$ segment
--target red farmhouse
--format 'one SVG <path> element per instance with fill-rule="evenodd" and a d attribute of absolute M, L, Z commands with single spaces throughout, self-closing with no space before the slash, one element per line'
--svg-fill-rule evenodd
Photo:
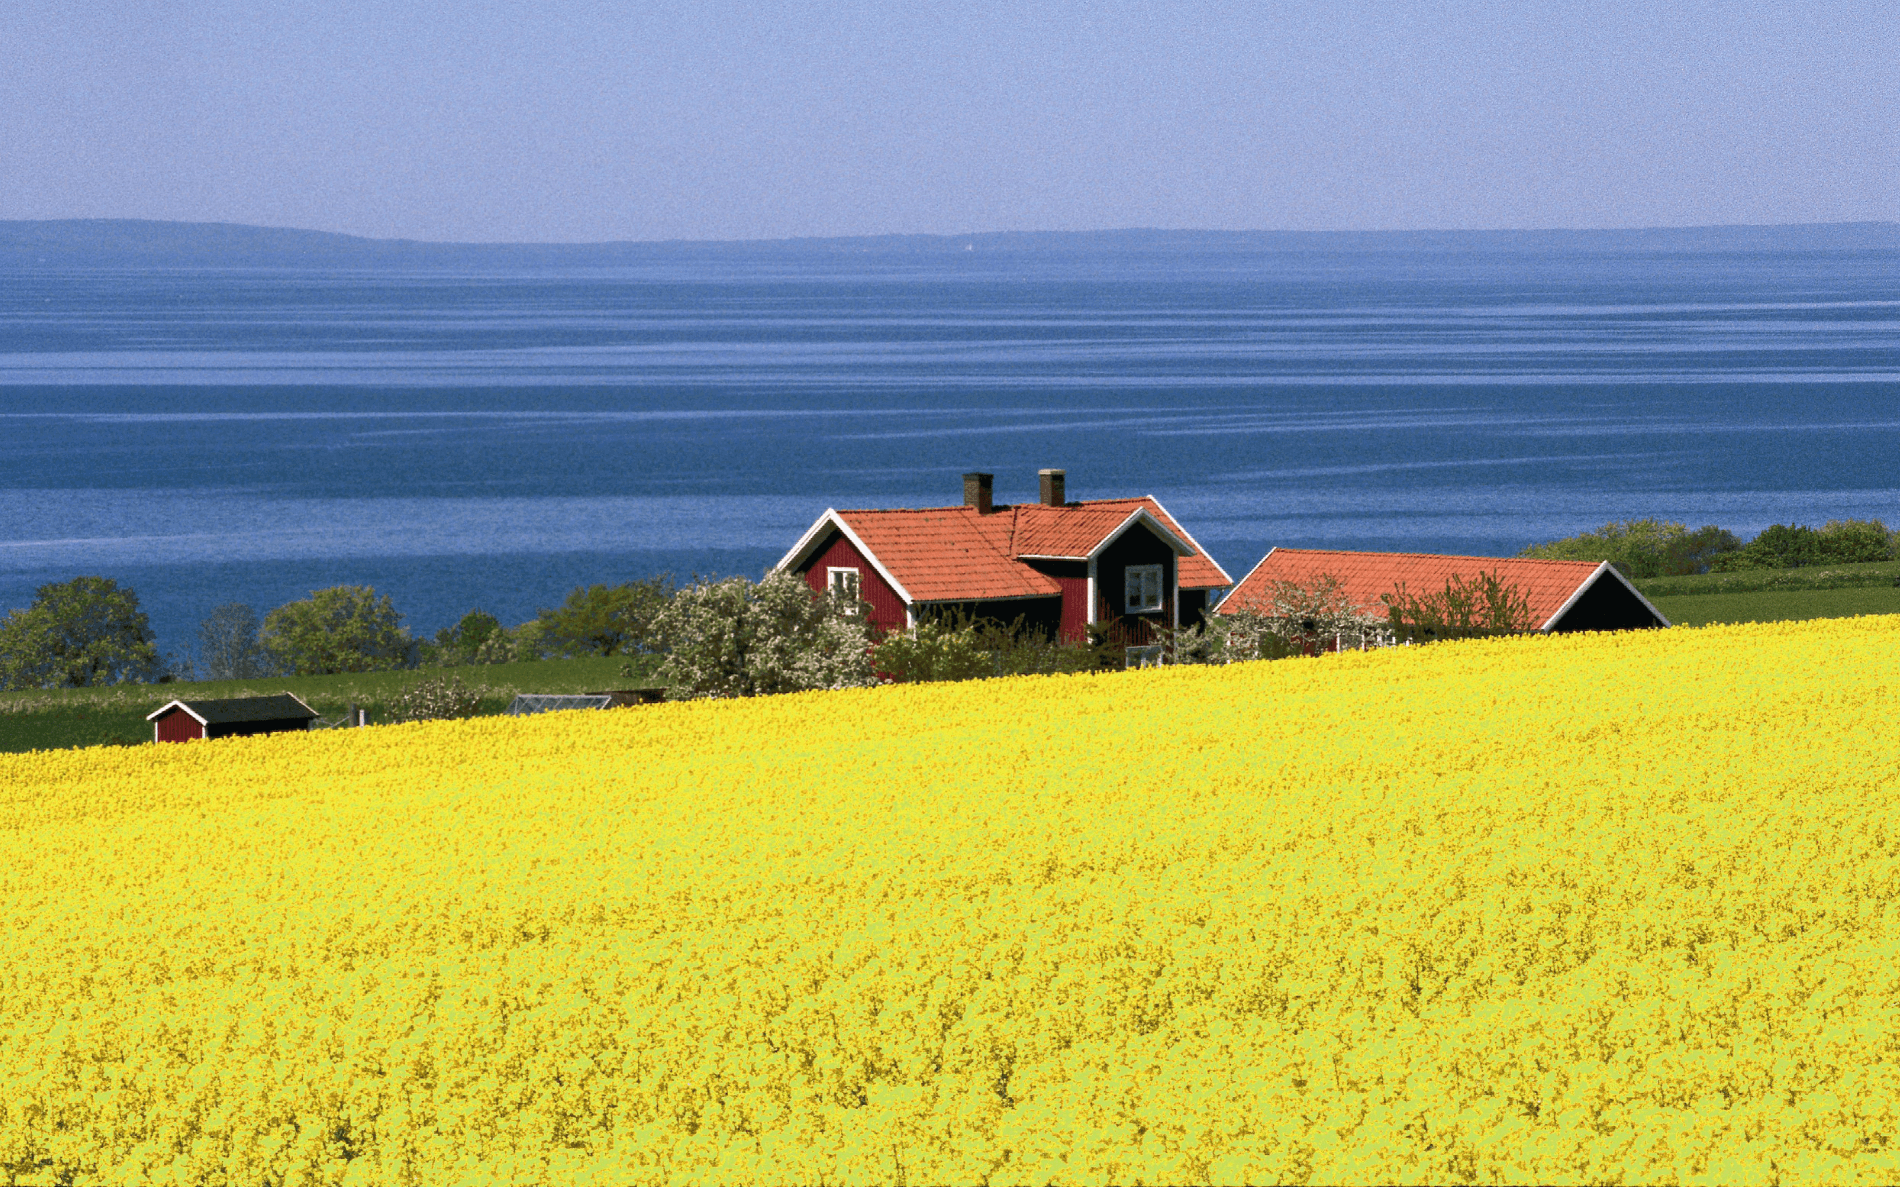
<path fill-rule="evenodd" d="M 1391 593 L 1401 581 L 1412 594 L 1438 593 L 1453 576 L 1468 582 L 1482 573 L 1495 573 L 1503 583 L 1516 585 L 1529 602 L 1537 632 L 1554 633 L 1667 627 L 1671 623 L 1611 565 L 1597 562 L 1272 548 L 1221 604 L 1221 614 L 1259 607 L 1273 581 L 1305 583 L 1323 575 L 1338 577 L 1351 601 L 1374 614 L 1386 613 L 1380 595 Z"/>
<path fill-rule="evenodd" d="M 1231 586 L 1232 580 L 1153 497 L 1067 502 L 1063 470 L 1042 470 L 1038 504 L 994 505 L 992 474 L 965 474 L 963 506 L 908 510 L 826 510 L 774 569 L 802 574 L 813 589 L 854 589 L 870 607 L 871 625 L 886 630 L 904 629 L 929 613 L 955 610 L 1008 624 L 1017 620 L 1070 641 L 1085 639 L 1089 625 L 1104 626 L 1131 651 L 1130 661 L 1149 659 L 1157 628 L 1193 624 L 1206 609 L 1210 591 Z"/>

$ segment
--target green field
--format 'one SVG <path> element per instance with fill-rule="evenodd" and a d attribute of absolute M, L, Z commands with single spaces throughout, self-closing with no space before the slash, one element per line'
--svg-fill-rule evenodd
<path fill-rule="evenodd" d="M 1893 587 L 1900 582 L 1900 560 L 1857 564 L 1814 566 L 1804 568 L 1759 570 L 1642 579 L 1635 583 L 1649 599 L 1763 592 L 1786 592 L 1858 588 Z M 1805 615 L 1802 617 L 1829 617 L 1837 615 Z"/>
<path fill-rule="evenodd" d="M 1650 598 L 1674 624 L 1690 627 L 1721 623 L 1784 621 L 1900 613 L 1900 588 L 1890 585 L 1849 588 L 1798 590 L 1774 590 Z"/>
<path fill-rule="evenodd" d="M 592 657 L 512 664 L 238 681 L 183 683 L 0 693 L 0 752 L 151 741 L 153 729 L 144 716 L 173 699 L 214 698 L 293 692 L 325 718 L 341 718 L 353 704 L 368 710 L 372 722 L 389 719 L 391 701 L 412 685 L 427 678 L 450 676 L 483 691 L 482 713 L 502 713 L 517 693 L 581 693 L 649 684 L 657 657 Z"/>

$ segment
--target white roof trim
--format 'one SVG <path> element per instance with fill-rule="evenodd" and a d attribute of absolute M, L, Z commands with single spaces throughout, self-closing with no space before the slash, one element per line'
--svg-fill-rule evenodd
<path fill-rule="evenodd" d="M 1103 538 L 1083 559 L 1094 559 L 1124 534 L 1138 523 L 1145 525 L 1170 546 L 1177 556 L 1196 555 L 1196 550 L 1145 508 L 1137 508 L 1113 531 Z"/>
<path fill-rule="evenodd" d="M 1238 593 L 1267 562 L 1277 549 L 1270 546 L 1266 553 L 1232 589 L 1232 593 Z M 1231 592 L 1216 608 L 1216 613 L 1229 613 L 1226 607 L 1232 596 Z"/>
<path fill-rule="evenodd" d="M 907 591 L 849 526 L 835 509 L 827 508 L 787 554 L 773 567 L 773 571 L 786 571 L 803 562 L 821 539 L 827 527 L 835 528 L 864 556 L 878 574 L 900 597 L 908 605 L 915 601 Z"/>
<path fill-rule="evenodd" d="M 1608 562 L 1600 562 L 1598 568 L 1576 589 L 1541 627 L 1537 628 L 1540 633 L 1548 633 L 1583 595 L 1607 574 L 1623 585 L 1666 628 L 1673 625 L 1621 572 Z"/>
<path fill-rule="evenodd" d="M 1192 547 L 1196 553 L 1209 561 L 1226 581 L 1230 587 L 1234 584 L 1233 580 L 1223 567 L 1190 535 L 1184 527 L 1180 527 L 1179 533 Z M 1179 519 L 1173 516 L 1158 499 L 1150 494 L 1142 497 L 1152 502 L 1179 527 Z M 1186 587 L 1190 588 L 1216 588 L 1214 587 Z"/>
<path fill-rule="evenodd" d="M 198 715 L 187 703 L 181 700 L 173 700 L 147 716 L 145 720 L 152 721 L 176 707 L 181 709 L 201 725 L 208 725 L 207 720 Z"/>

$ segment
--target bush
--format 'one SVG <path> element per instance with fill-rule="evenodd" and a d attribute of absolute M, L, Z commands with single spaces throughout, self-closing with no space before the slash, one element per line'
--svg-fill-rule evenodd
<path fill-rule="evenodd" d="M 459 676 L 436 676 L 420 680 L 398 695 L 389 704 L 388 711 L 392 720 L 396 722 L 471 717 L 478 711 L 487 689 L 465 686 Z"/>
<path fill-rule="evenodd" d="M 0 688 L 82 687 L 108 684 L 153 682 L 165 675 L 165 665 L 157 651 L 147 615 L 140 609 L 136 593 L 105 577 L 78 577 L 69 582 L 39 586 L 32 606 L 11 612 L 0 623 Z"/>
<path fill-rule="evenodd" d="M 878 675 L 895 683 L 966 680 L 1011 675 L 1069 673 L 1122 667 L 1123 649 L 1101 629 L 1091 627 L 1088 642 L 1064 641 L 1028 624 L 1022 616 L 1007 624 L 991 619 L 973 619 L 961 609 L 927 616 L 913 630 L 889 635 L 874 648 L 874 662 Z"/>
<path fill-rule="evenodd" d="M 1740 551 L 1719 558 L 1715 571 L 1729 572 L 1756 569 L 1785 569 L 1830 564 L 1870 563 L 1893 559 L 1895 553 L 1892 534 L 1881 521 L 1831 520 L 1819 530 L 1801 526 L 1775 524 L 1764 530 Z"/>
<path fill-rule="evenodd" d="M 996 675 L 995 658 L 979 644 L 976 626 L 970 621 L 947 618 L 927 618 L 909 631 L 892 633 L 876 645 L 873 652 L 873 663 L 878 675 L 894 683 L 905 683 L 966 680 Z"/>
<path fill-rule="evenodd" d="M 871 685 L 875 680 L 870 657 L 871 643 L 863 603 L 832 591 L 817 595 L 797 574 L 772 573 L 756 584 L 743 578 L 697 583 L 677 592 L 653 625 L 656 639 L 664 640 L 668 654 L 656 677 L 680 698 L 737 697 Z"/>
<path fill-rule="evenodd" d="M 283 668 L 296 675 L 321 675 L 394 669 L 406 666 L 412 641 L 387 595 L 377 595 L 371 586 L 340 586 L 312 592 L 311 598 L 277 607 L 265 619 L 261 640 L 265 649 Z"/>
<path fill-rule="evenodd" d="M 1387 609 L 1390 627 L 1395 634 L 1410 641 L 1419 641 L 1527 631 L 1538 625 L 1527 598 L 1517 585 L 1503 582 L 1497 572 L 1480 573 L 1469 581 L 1454 574 L 1441 591 L 1412 594 L 1402 582 L 1381 598 Z"/>
<path fill-rule="evenodd" d="M 1692 532 L 1682 523 L 1643 519 L 1607 523 L 1597 531 L 1527 547 L 1519 555 L 1525 558 L 1608 561 L 1627 576 L 1638 579 L 1695 574 L 1708 571 L 1717 559 L 1741 547 L 1735 535 L 1711 524 Z"/>

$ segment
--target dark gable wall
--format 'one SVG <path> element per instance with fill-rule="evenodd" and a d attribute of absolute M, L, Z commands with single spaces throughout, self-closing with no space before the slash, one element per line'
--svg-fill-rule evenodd
<path fill-rule="evenodd" d="M 1110 627 L 1111 639 L 1126 646 L 1145 645 L 1155 641 L 1153 627 L 1172 627 L 1176 558 L 1171 548 L 1146 528 L 1138 525 L 1123 534 L 1097 556 L 1097 622 Z M 1124 604 L 1126 566 L 1146 564 L 1163 564 L 1163 603 L 1160 612 L 1127 616 Z"/>
<path fill-rule="evenodd" d="M 1200 624 L 1207 610 L 1207 591 L 1202 589 L 1182 589 L 1180 593 L 1181 608 L 1180 613 L 1180 624 L 1184 629 Z"/>
<path fill-rule="evenodd" d="M 841 533 L 834 530 L 831 539 L 800 571 L 809 586 L 821 594 L 826 588 L 828 567 L 855 568 L 859 569 L 861 596 L 871 606 L 870 625 L 885 631 L 902 630 L 908 626 L 904 602 L 857 548 Z"/>
<path fill-rule="evenodd" d="M 1606 574 L 1600 578 L 1575 601 L 1552 628 L 1551 633 L 1561 633 L 1658 628 L 1662 625 L 1636 595 L 1619 581 Z"/>

